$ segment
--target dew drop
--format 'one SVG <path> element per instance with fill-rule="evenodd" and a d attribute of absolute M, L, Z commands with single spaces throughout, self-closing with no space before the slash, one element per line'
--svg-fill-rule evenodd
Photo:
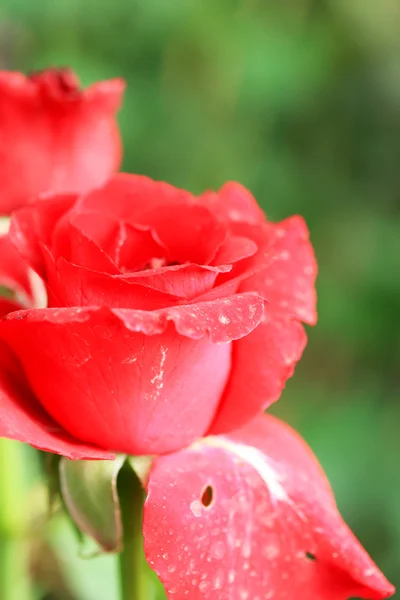
<path fill-rule="evenodd" d="M 222 559 L 224 556 L 226 551 L 225 546 L 222 542 L 216 542 L 212 547 L 211 552 L 213 557 L 217 559 Z"/>
<path fill-rule="evenodd" d="M 251 555 L 251 544 L 249 540 L 245 540 L 242 547 L 242 554 L 243 558 L 249 558 Z"/>
<path fill-rule="evenodd" d="M 194 516 L 198 518 L 199 517 L 201 517 L 202 513 L 202 503 L 198 500 L 194 500 L 190 505 L 190 509 Z"/>
<path fill-rule="evenodd" d="M 218 572 L 214 580 L 213 589 L 215 590 L 219 590 L 223 588 L 224 579 L 224 575 L 222 571 Z"/>
<path fill-rule="evenodd" d="M 273 560 L 279 556 L 280 551 L 278 547 L 272 544 L 263 548 L 263 554 L 267 560 Z"/>
<path fill-rule="evenodd" d="M 205 593 L 209 590 L 210 586 L 210 584 L 208 581 L 204 580 L 199 583 L 199 589 L 201 593 Z"/>

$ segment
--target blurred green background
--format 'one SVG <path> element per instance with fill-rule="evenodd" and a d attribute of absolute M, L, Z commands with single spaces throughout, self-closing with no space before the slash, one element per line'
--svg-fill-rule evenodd
<path fill-rule="evenodd" d="M 273 221 L 298 212 L 307 219 L 319 262 L 319 325 L 309 332 L 309 348 L 274 411 L 299 429 L 317 454 L 332 483 L 342 514 L 391 581 L 400 587 L 400 414 L 398 369 L 400 354 L 399 310 L 400 306 L 400 3 L 395 0 L 100 0 L 0 0 L 0 68 L 23 70 L 69 65 L 77 70 L 84 84 L 121 75 L 129 83 L 120 120 L 125 150 L 124 169 L 163 179 L 196 192 L 218 187 L 229 178 L 248 185 Z M 30 559 L 38 600 L 108 600 L 116 598 L 115 561 L 111 558 L 79 559 L 74 534 L 61 518 L 53 519 L 40 538 L 42 519 L 33 508 L 43 504 L 43 491 L 34 475 L 38 467 L 34 452 L 11 443 L 6 450 L 27 463 L 33 484 L 20 482 L 29 489 L 29 511 L 21 510 L 12 498 L 3 537 L 11 522 L 15 533 L 28 519 L 36 533 Z M 13 570 L 28 548 L 22 537 L 6 557 Z M 14 578 L 20 589 L 14 600 L 24 600 L 24 578 Z M 2 466 L 0 484 L 4 498 L 8 471 Z"/>

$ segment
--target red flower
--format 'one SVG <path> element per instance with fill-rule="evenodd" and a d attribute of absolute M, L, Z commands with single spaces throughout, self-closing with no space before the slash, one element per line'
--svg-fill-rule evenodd
<path fill-rule="evenodd" d="M 71 70 L 49 70 L 26 77 L 20 73 L 0 71 L 0 165 L 1 179 L 0 214 L 10 213 L 13 209 L 26 203 L 34 196 L 42 192 L 85 191 L 104 182 L 119 168 L 121 156 L 120 139 L 114 115 L 119 107 L 125 83 L 118 79 L 96 83 L 83 92 L 79 90 L 79 82 Z"/>
<path fill-rule="evenodd" d="M 368 598 L 387 598 L 394 590 L 340 519 L 328 484 L 312 453 L 295 433 L 276 419 L 258 414 L 279 396 L 307 341 L 300 320 L 313 324 L 316 320 L 314 283 L 316 266 L 305 223 L 297 216 L 276 225 L 267 221 L 250 194 L 237 184 L 226 184 L 218 194 L 208 193 L 198 199 L 187 192 L 141 177 L 120 175 L 100 189 L 83 195 L 53 195 L 17 211 L 12 218 L 10 237 L 20 253 L 46 282 L 50 308 L 14 311 L 0 321 L 0 434 L 72 458 L 114 458 L 113 452 L 156 455 L 148 478 L 144 520 L 145 548 L 148 560 L 163 582 L 170 600 L 256 600 L 296 598 L 303 600 L 344 600 L 353 594 Z"/>
<path fill-rule="evenodd" d="M 238 184 L 228 184 L 218 193 L 199 197 L 140 176 L 120 175 L 102 188 L 84 195 L 56 195 L 21 209 L 12 217 L 11 238 L 20 252 L 47 284 L 50 308 L 11 313 L 0 325 L 0 332 L 20 361 L 37 402 L 62 430 L 74 438 L 105 450 L 139 454 L 159 454 L 182 448 L 203 435 L 229 431 L 241 426 L 278 398 L 305 346 L 306 338 L 299 319 L 315 323 L 315 262 L 305 223 L 297 216 L 277 225 L 267 222 L 252 196 Z M 26 436 L 22 423 L 14 435 L 19 439 L 48 450 L 65 453 L 53 439 Z M 3 429 L 12 408 L 3 415 Z M 17 406 L 21 399 L 7 398 Z M 67 455 L 77 457 L 73 446 Z"/>

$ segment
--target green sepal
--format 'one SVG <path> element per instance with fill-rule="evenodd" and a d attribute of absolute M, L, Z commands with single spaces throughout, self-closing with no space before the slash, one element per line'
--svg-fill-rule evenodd
<path fill-rule="evenodd" d="M 120 552 L 123 544 L 123 535 L 120 504 L 117 491 L 117 480 L 119 472 L 126 459 L 126 455 L 120 455 L 113 461 L 72 461 L 63 457 L 59 463 L 60 485 L 61 493 L 65 505 L 69 513 L 79 530 L 96 541 L 104 552 Z"/>

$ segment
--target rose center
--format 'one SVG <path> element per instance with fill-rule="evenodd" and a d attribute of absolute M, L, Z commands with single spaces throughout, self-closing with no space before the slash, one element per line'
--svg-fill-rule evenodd
<path fill-rule="evenodd" d="M 176 261 L 169 261 L 164 257 L 153 257 L 145 264 L 141 270 L 156 269 L 169 266 L 175 266 L 180 264 L 182 264 Z"/>

